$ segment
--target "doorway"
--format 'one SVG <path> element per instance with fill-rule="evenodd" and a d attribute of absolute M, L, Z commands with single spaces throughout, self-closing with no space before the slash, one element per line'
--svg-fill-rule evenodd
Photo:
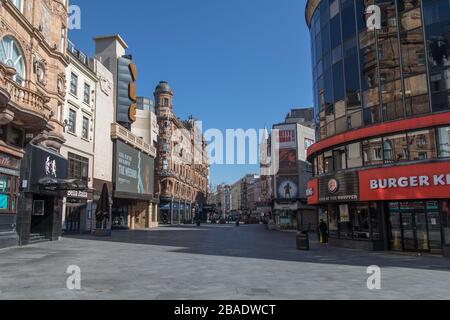
<path fill-rule="evenodd" d="M 392 251 L 420 252 L 438 254 L 442 254 L 442 232 L 439 205 L 439 201 L 413 201 L 409 202 L 393 202 L 389 203 L 390 241 Z"/>
<path fill-rule="evenodd" d="M 44 236 L 49 239 L 51 238 L 53 228 L 53 224 L 54 204 L 55 198 L 48 196 L 39 196 L 35 195 L 33 198 L 33 205 L 31 221 L 30 234 L 34 234 Z"/>

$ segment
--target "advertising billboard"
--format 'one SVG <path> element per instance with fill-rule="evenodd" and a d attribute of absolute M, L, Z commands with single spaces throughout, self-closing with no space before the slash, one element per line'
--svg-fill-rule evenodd
<path fill-rule="evenodd" d="M 115 191 L 132 194 L 145 195 L 153 195 L 154 191 L 154 159 L 142 152 L 120 141 L 116 141 L 115 146 Z"/>
<path fill-rule="evenodd" d="M 275 141 L 278 145 L 279 149 L 293 149 L 291 148 L 297 149 L 297 140 L 296 125 L 285 125 L 281 126 L 277 126 L 274 128 L 276 133 L 274 134 L 275 136 Z"/>
<path fill-rule="evenodd" d="M 290 200 L 299 198 L 299 190 L 298 183 L 299 185 L 298 177 L 296 176 L 288 176 L 284 177 L 277 177 L 277 193 L 278 199 L 283 200 Z"/>
<path fill-rule="evenodd" d="M 297 152 L 296 149 L 282 149 L 279 153 L 279 174 L 294 174 L 298 172 Z"/>

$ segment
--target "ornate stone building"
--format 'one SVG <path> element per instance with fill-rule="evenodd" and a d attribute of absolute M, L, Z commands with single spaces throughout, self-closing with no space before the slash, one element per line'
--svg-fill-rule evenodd
<path fill-rule="evenodd" d="M 65 54 L 67 38 L 67 0 L 44 0 L 40 1 L 24 0 L 1 0 L 0 5 L 0 246 L 17 245 L 19 238 L 22 245 L 30 242 L 30 233 L 46 239 L 54 239 L 59 237 L 61 229 L 60 219 L 62 199 L 56 190 L 60 181 L 66 179 L 67 169 L 67 161 L 59 155 L 59 150 L 64 142 L 62 116 L 65 94 L 65 70 L 68 64 Z"/>
<path fill-rule="evenodd" d="M 172 103 L 173 91 L 167 82 L 162 81 L 156 88 L 154 93 L 159 129 L 158 153 L 156 165 L 156 190 L 160 199 L 160 217 L 159 222 L 169 224 L 189 223 L 198 217 L 204 220 L 204 207 L 207 203 L 207 199 L 209 172 L 209 167 L 206 149 L 206 144 L 200 128 L 192 117 L 185 121 L 178 119 L 174 113 Z"/>

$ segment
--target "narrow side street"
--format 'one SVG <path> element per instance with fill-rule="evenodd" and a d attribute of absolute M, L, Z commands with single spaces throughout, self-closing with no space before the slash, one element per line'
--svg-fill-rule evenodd
<path fill-rule="evenodd" d="M 268 230 L 262 225 L 242 226 L 238 228 L 233 225 L 209 225 L 198 228 L 193 226 L 164 227 L 148 231 L 129 231 L 115 232 L 111 238 L 98 238 L 90 236 L 65 238 L 61 241 L 37 244 L 25 247 L 0 250 L 0 299 L 232 299 L 439 299 L 450 299 L 450 260 L 438 257 L 420 257 L 382 253 L 373 253 L 324 247 L 313 242 L 311 252 L 295 251 L 295 234 Z M 369 265 L 379 265 L 382 269 L 382 291 L 369 291 L 366 286 L 367 278 L 366 270 Z M 80 266 L 82 275 L 82 288 L 79 292 L 66 289 L 67 267 L 72 265 Z M 427 288 L 427 294 L 423 295 L 423 288 Z"/>

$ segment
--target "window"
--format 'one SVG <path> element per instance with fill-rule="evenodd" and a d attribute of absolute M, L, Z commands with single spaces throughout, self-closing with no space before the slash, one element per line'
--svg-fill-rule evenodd
<path fill-rule="evenodd" d="M 90 122 L 89 118 L 85 117 L 83 117 L 82 130 L 82 138 L 83 138 L 87 140 L 89 139 L 89 136 Z"/>
<path fill-rule="evenodd" d="M 340 18 L 339 16 L 335 16 L 331 21 L 330 23 L 331 39 L 331 48 L 333 49 L 339 45 L 341 44 L 341 24 Z"/>
<path fill-rule="evenodd" d="M 408 141 L 410 157 L 410 160 L 414 161 L 417 160 L 423 160 L 432 159 L 436 158 L 436 142 L 435 133 L 434 129 L 430 130 L 424 130 L 412 132 L 408 133 Z"/>
<path fill-rule="evenodd" d="M 345 3 L 343 3 L 342 20 L 342 30 L 343 38 L 346 39 L 353 37 L 356 33 L 356 29 L 355 10 L 353 1 L 345 1 Z"/>
<path fill-rule="evenodd" d="M 18 178 L 2 174 L 0 177 L 0 212 L 16 212 L 17 194 L 19 190 L 18 185 Z"/>
<path fill-rule="evenodd" d="M 400 80 L 382 84 L 383 113 L 384 120 L 387 121 L 399 119 L 404 117 L 404 112 L 403 97 L 401 81 Z"/>
<path fill-rule="evenodd" d="M 9 128 L 8 139 L 8 143 L 13 146 L 15 146 L 21 148 L 24 146 L 24 132 L 23 130 L 19 128 L 14 126 L 10 126 Z"/>
<path fill-rule="evenodd" d="M 84 103 L 88 104 L 89 105 L 90 105 L 91 95 L 91 88 L 89 84 L 85 83 L 84 86 Z"/>
<path fill-rule="evenodd" d="M 25 64 L 22 51 L 17 41 L 9 36 L 4 36 L 0 42 L 0 61 L 7 66 L 15 69 L 17 73 L 13 76 L 13 80 L 17 82 L 19 85 L 23 86 L 25 81 Z"/>
<path fill-rule="evenodd" d="M 12 0 L 12 4 L 21 12 L 23 13 L 23 0 Z"/>
<path fill-rule="evenodd" d="M 423 28 L 419 28 L 409 32 L 401 33 L 400 36 L 402 55 L 403 72 L 405 76 L 422 73 L 426 72 L 425 49 L 424 45 L 423 32 Z"/>
<path fill-rule="evenodd" d="M 169 169 L 169 165 L 168 160 L 163 160 L 163 170 L 168 170 Z"/>
<path fill-rule="evenodd" d="M 370 233 L 370 213 L 369 204 L 360 203 L 362 204 L 352 204 L 351 209 L 352 233 L 354 238 L 358 240 L 368 240 L 371 238 Z"/>
<path fill-rule="evenodd" d="M 443 158 L 444 157 L 450 157 L 450 127 L 444 127 L 438 129 L 438 137 L 439 157 Z"/>
<path fill-rule="evenodd" d="M 364 165 L 366 166 L 375 165 L 379 165 L 383 163 L 383 151 L 382 140 L 383 139 L 379 138 L 377 139 L 373 139 L 365 141 L 363 143 Z"/>
<path fill-rule="evenodd" d="M 62 27 L 61 30 L 60 49 L 59 47 L 61 53 L 64 53 L 66 48 L 66 34 L 67 32 L 65 27 Z"/>
<path fill-rule="evenodd" d="M 76 120 L 77 114 L 76 116 L 76 111 L 69 109 L 69 112 L 67 126 L 68 131 L 74 134 L 76 133 Z"/>
<path fill-rule="evenodd" d="M 385 163 L 390 163 L 404 161 L 409 159 L 408 150 L 408 146 L 406 136 L 406 134 L 400 134 L 396 135 L 390 136 L 384 138 L 383 141 L 384 153 L 384 157 Z"/>
<path fill-rule="evenodd" d="M 431 81 L 433 86 L 432 99 L 433 111 L 439 112 L 450 109 L 450 93 L 446 84 L 450 78 L 450 67 L 448 63 L 450 52 L 450 34 L 447 32 L 450 19 L 450 2 L 447 0 L 422 0 L 425 25 L 426 43 L 428 47 L 428 57 Z M 436 84 L 439 84 L 441 90 L 436 90 Z"/>
<path fill-rule="evenodd" d="M 335 149 L 333 153 L 334 157 L 335 170 L 343 170 L 347 169 L 346 156 L 346 151 L 345 147 L 343 147 Z"/>
<path fill-rule="evenodd" d="M 334 100 L 337 101 L 341 100 L 345 98 L 345 90 L 344 85 L 345 83 L 343 69 L 343 62 L 341 61 L 339 62 L 333 66 L 333 76 L 334 92 Z"/>
<path fill-rule="evenodd" d="M 74 95 L 76 96 L 78 92 L 78 76 L 72 72 L 71 77 L 70 92 Z"/>
<path fill-rule="evenodd" d="M 169 99 L 168 98 L 164 98 L 164 107 L 169 107 Z"/>
<path fill-rule="evenodd" d="M 446 245 L 450 245 L 450 201 L 443 201 L 442 204 L 443 225 L 443 226 L 445 238 L 445 243 Z"/>
<path fill-rule="evenodd" d="M 69 152 L 68 157 L 68 173 L 69 179 L 77 179 L 82 181 L 88 184 L 89 180 L 89 159 L 83 157 Z"/>
<path fill-rule="evenodd" d="M 333 159 L 334 161 L 333 155 L 333 151 L 329 151 L 324 153 L 324 172 L 326 173 L 330 173 L 334 172 L 334 166 Z"/>
<path fill-rule="evenodd" d="M 325 155 L 321 154 L 317 157 L 317 174 L 320 175 L 324 174 L 324 156 Z M 450 150 L 449 151 L 450 153 Z"/>
<path fill-rule="evenodd" d="M 339 13 L 340 9 L 340 7 L 339 0 L 335 0 L 330 3 L 330 17 L 333 18 Z"/>
<path fill-rule="evenodd" d="M 362 167 L 363 165 L 363 160 L 361 154 L 361 143 L 358 142 L 353 144 L 347 145 L 347 164 L 348 168 L 355 168 Z"/>

